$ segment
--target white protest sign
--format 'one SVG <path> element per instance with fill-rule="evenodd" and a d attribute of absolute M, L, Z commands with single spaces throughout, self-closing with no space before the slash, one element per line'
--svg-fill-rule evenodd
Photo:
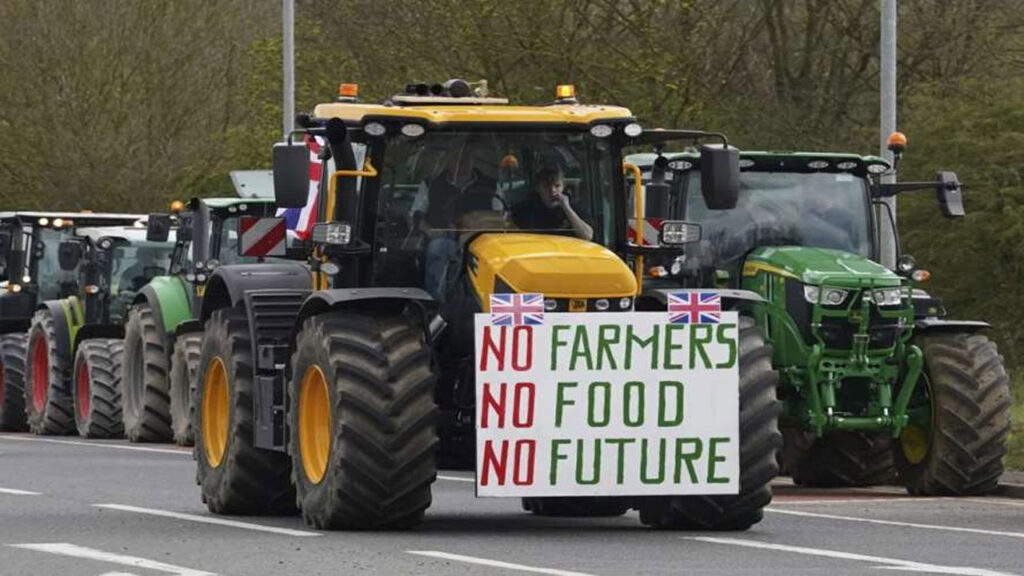
<path fill-rule="evenodd" d="M 714 323 L 672 323 L 670 312 L 630 312 L 626 313 L 545 313 L 538 324 L 493 325 L 491 314 L 475 315 L 476 377 L 477 489 L 478 496 L 634 496 L 712 494 L 736 494 L 739 490 L 739 428 L 738 313 L 722 311 Z"/>

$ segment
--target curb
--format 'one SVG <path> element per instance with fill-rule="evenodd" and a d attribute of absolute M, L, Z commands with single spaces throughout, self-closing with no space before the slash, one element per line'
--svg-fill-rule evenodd
<path fill-rule="evenodd" d="M 1020 499 L 1024 499 L 1024 484 L 1019 484 L 1001 483 L 993 494 L 995 495 L 1007 498 Z"/>

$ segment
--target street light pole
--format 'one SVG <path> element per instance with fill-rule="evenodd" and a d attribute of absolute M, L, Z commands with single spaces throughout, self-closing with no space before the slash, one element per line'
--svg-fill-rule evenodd
<path fill-rule="evenodd" d="M 283 34 L 283 125 L 284 137 L 286 140 L 294 129 L 295 91 L 294 56 L 294 0 L 283 0 L 282 18 Z"/>
<path fill-rule="evenodd" d="M 892 163 L 895 155 L 887 149 L 887 137 L 896 130 L 896 66 L 897 0 L 881 0 L 880 7 L 880 131 L 879 137 L 880 147 L 880 155 Z M 887 215 L 883 213 L 878 221 L 885 224 L 881 238 L 881 263 L 890 268 L 895 267 L 895 229 L 889 229 Z M 896 197 L 882 199 L 889 207 L 895 222 L 896 210 Z M 882 182 L 895 182 L 896 175 L 887 175 L 882 177 Z"/>

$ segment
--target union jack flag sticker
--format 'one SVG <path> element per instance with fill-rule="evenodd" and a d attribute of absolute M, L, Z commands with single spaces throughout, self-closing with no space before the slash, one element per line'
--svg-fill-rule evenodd
<path fill-rule="evenodd" d="M 502 326 L 527 325 L 541 325 L 544 321 L 544 298 L 542 294 L 536 293 L 519 294 L 514 292 L 513 294 L 491 294 L 490 299 L 490 309 L 492 325 Z"/>
<path fill-rule="evenodd" d="M 716 324 L 721 322 L 721 299 L 719 294 L 712 292 L 673 292 L 668 294 L 668 311 L 670 315 L 670 323 L 683 324 Z"/>

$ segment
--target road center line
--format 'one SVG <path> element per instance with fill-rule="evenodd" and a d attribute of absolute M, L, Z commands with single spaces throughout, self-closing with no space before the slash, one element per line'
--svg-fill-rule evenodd
<path fill-rule="evenodd" d="M 824 549 L 794 546 L 742 539 L 711 537 L 684 537 L 685 539 L 717 544 L 737 546 L 767 550 L 855 561 L 867 562 L 880 565 L 875 567 L 882 569 L 966 576 L 1013 576 L 1013 574 L 978 568 L 937 565 L 899 559 L 860 554 Z"/>
<path fill-rule="evenodd" d="M 41 495 L 43 493 L 24 490 L 4 488 L 0 488 L 0 494 L 18 495 L 29 496 L 36 496 Z"/>
<path fill-rule="evenodd" d="M 933 530 L 969 533 L 993 536 L 999 536 L 1017 538 L 1024 538 L 1024 532 L 1012 532 L 960 527 L 924 524 L 876 519 L 845 516 L 790 510 L 783 510 L 776 508 L 769 508 L 768 512 L 796 516 L 855 522 Z"/>
<path fill-rule="evenodd" d="M 316 532 L 284 528 L 213 517 L 182 513 L 163 510 L 116 504 L 93 504 L 94 507 L 119 511 L 136 513 L 201 523 L 258 531 L 301 537 L 312 537 L 321 536 L 321 533 Z"/>
<path fill-rule="evenodd" d="M 156 448 L 108 443 L 97 443 L 32 437 L 4 435 L 0 434 L 0 440 L 11 440 L 37 442 L 41 442 L 79 446 L 84 446 L 98 448 L 105 448 L 148 452 L 191 456 L 191 450 L 182 450 L 163 448 Z"/>
<path fill-rule="evenodd" d="M 448 553 L 437 551 L 425 551 L 407 550 L 406 552 L 411 554 L 468 563 L 510 570 L 557 576 L 593 576 L 589 574 L 578 572 L 547 568 L 529 566 L 482 558 Z"/>
<path fill-rule="evenodd" d="M 465 477 L 442 475 L 438 475 L 437 479 L 441 480 L 462 482 L 475 483 L 475 478 L 469 477 Z"/>
<path fill-rule="evenodd" d="M 161 571 L 181 576 L 216 576 L 214 573 L 192 569 L 138 557 L 116 554 L 67 543 L 37 543 L 35 544 L 7 544 L 10 547 L 92 560 L 139 568 Z"/>

